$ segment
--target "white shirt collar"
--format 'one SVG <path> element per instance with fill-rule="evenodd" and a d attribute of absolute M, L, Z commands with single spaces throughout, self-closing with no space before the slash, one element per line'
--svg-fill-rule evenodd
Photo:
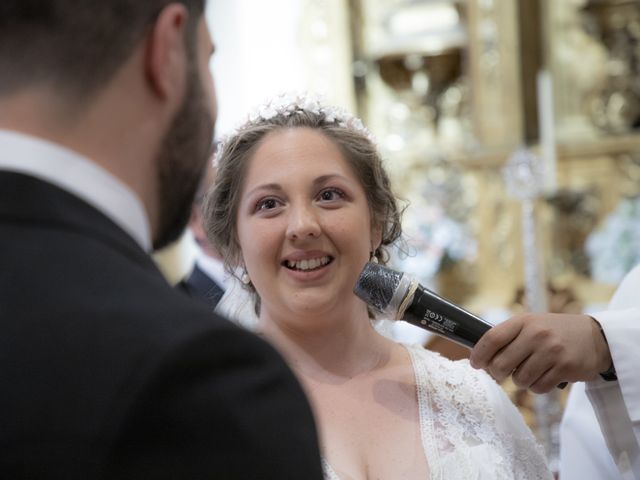
<path fill-rule="evenodd" d="M 26 174 L 51 183 L 78 197 L 103 213 L 130 235 L 147 252 L 151 250 L 151 239 L 149 221 L 141 201 L 127 185 L 90 160 L 68 149 L 37 137 L 0 129 L 0 169 Z"/>
<path fill-rule="evenodd" d="M 222 261 L 207 255 L 203 252 L 200 252 L 196 259 L 196 263 L 199 268 L 211 278 L 224 290 L 226 290 L 230 277 L 224 268 Z"/>

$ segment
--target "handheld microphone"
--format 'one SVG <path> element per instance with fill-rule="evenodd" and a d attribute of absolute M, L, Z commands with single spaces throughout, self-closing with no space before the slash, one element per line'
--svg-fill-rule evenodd
<path fill-rule="evenodd" d="M 354 289 L 354 293 L 365 302 L 388 318 L 396 320 L 402 320 L 439 335 L 471 349 L 484 333 L 493 326 L 477 316 L 450 302 L 419 284 L 414 278 L 381 265 L 369 262 L 362 271 Z"/>
<path fill-rule="evenodd" d="M 445 299 L 419 284 L 414 278 L 381 265 L 369 262 L 362 271 L 353 292 L 369 305 L 390 319 L 405 321 L 471 349 L 485 332 L 489 330 L 493 325 Z M 566 387 L 567 382 L 563 382 L 556 387 L 562 389 Z"/>

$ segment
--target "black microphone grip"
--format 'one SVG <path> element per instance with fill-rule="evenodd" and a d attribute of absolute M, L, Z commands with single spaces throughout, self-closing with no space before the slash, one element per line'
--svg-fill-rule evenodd
<path fill-rule="evenodd" d="M 402 320 L 424 329 L 445 337 L 470 349 L 474 346 L 483 334 L 494 326 L 487 322 L 429 290 L 419 286 L 416 290 L 413 299 L 402 315 Z"/>

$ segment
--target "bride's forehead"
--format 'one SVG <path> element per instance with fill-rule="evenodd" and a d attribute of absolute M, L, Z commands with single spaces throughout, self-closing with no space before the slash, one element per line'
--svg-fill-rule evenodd
<path fill-rule="evenodd" d="M 330 137 L 319 128 L 303 127 L 290 127 L 275 130 L 266 134 L 259 142 L 254 151 L 254 155 L 266 152 L 272 153 L 281 151 L 292 150 L 327 151 L 332 151 L 339 150 L 338 147 Z"/>
<path fill-rule="evenodd" d="M 259 177 L 267 173 L 290 175 L 308 173 L 322 174 L 326 175 L 333 171 L 345 172 L 350 169 L 349 163 L 338 146 L 322 133 L 311 130 L 307 132 L 288 131 L 284 132 L 274 132 L 274 136 L 267 138 L 258 146 L 249 160 L 248 177 Z"/>

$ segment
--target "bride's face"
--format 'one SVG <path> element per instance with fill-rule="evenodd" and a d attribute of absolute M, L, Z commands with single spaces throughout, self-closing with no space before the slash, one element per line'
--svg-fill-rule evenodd
<path fill-rule="evenodd" d="M 295 317 L 304 322 L 304 315 L 334 314 L 354 308 L 366 309 L 352 292 L 358 276 L 372 251 L 380 244 L 380 232 L 372 229 L 370 212 L 364 190 L 358 178 L 337 146 L 321 132 L 307 128 L 290 128 L 269 133 L 260 143 L 250 159 L 242 189 L 237 218 L 237 231 L 243 262 L 254 286 L 261 298 L 261 316 Z"/>

